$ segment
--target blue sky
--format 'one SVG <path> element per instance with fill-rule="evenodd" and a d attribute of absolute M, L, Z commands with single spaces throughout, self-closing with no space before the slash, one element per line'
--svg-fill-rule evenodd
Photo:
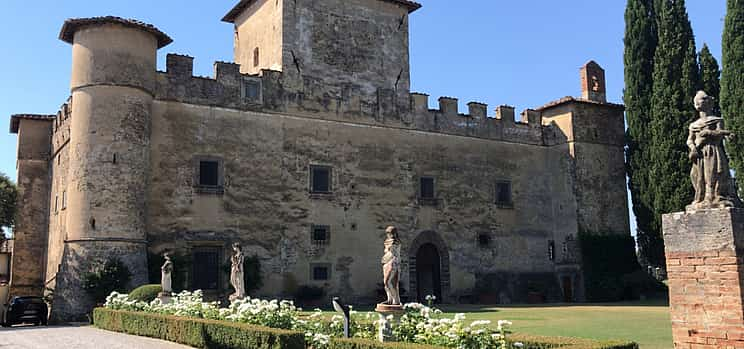
<path fill-rule="evenodd" d="M 560 97 L 580 94 L 578 68 L 592 58 L 607 70 L 608 101 L 621 103 L 623 87 L 623 41 L 625 0 L 520 0 L 420 0 L 424 7 L 411 16 L 411 68 L 412 90 L 430 94 L 430 103 L 435 104 L 439 95 L 460 98 L 461 110 L 466 110 L 466 102 L 473 101 L 488 102 L 491 116 L 495 107 L 502 104 L 514 105 L 519 110 L 537 107 Z M 2 35 L 0 64 L 0 171 L 15 179 L 16 137 L 8 132 L 10 115 L 20 113 L 55 113 L 69 95 L 69 77 L 71 66 L 71 47 L 56 38 L 65 18 L 111 15 L 138 19 L 155 25 L 173 38 L 175 42 L 159 52 L 159 69 L 164 70 L 165 54 L 172 52 L 195 56 L 195 75 L 211 76 L 213 61 L 232 61 L 233 30 L 230 24 L 220 22 L 220 18 L 239 0 L 156 0 L 105 1 L 101 0 L 35 0 L 1 0 L 0 5 L 0 31 Z M 725 0 L 688 0 L 687 4 L 698 46 L 708 43 L 714 55 L 720 59 L 722 30 L 725 7 Z"/>

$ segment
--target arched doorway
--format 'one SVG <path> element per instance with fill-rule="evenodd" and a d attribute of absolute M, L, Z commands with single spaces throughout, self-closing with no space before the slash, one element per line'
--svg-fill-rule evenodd
<path fill-rule="evenodd" d="M 420 302 L 425 302 L 426 295 L 432 295 L 436 296 L 437 300 L 442 300 L 441 273 L 441 262 L 440 255 L 437 248 L 434 244 L 428 243 L 421 246 L 416 254 L 417 290 L 417 297 Z"/>

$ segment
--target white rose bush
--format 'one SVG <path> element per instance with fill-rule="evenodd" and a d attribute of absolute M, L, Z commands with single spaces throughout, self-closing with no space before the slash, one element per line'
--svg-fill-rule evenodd
<path fill-rule="evenodd" d="M 106 298 L 105 309 L 152 313 L 184 317 L 229 321 L 267 327 L 299 331 L 304 333 L 306 341 L 314 349 L 322 349 L 327 348 L 331 338 L 343 337 L 343 317 L 337 314 L 329 315 L 318 309 L 309 314 L 305 313 L 291 301 L 281 300 L 265 300 L 250 298 L 234 301 L 228 308 L 220 308 L 218 302 L 204 302 L 202 292 L 198 290 L 193 292 L 184 291 L 173 296 L 168 304 L 163 304 L 158 298 L 150 303 L 130 300 L 128 295 L 114 292 Z M 404 305 L 405 313 L 397 324 L 393 325 L 393 332 L 398 341 L 463 349 L 508 349 L 506 338 L 510 321 L 499 321 L 494 329 L 490 321 L 483 320 L 468 322 L 464 314 L 457 314 L 453 317 L 446 317 L 440 310 L 433 307 L 434 296 L 429 296 L 427 300 L 429 304 L 409 303 Z M 352 309 L 350 315 L 350 335 L 355 338 L 374 339 L 382 323 L 377 314 L 368 312 L 360 313 Z"/>

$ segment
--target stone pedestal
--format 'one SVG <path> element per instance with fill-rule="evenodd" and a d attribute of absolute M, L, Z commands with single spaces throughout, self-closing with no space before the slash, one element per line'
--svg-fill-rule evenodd
<path fill-rule="evenodd" d="M 158 294 L 158 298 L 162 304 L 168 304 L 171 302 L 172 294 L 169 292 L 161 292 Z"/>
<path fill-rule="evenodd" d="M 399 322 L 401 317 L 405 312 L 402 305 L 392 305 L 378 304 L 375 310 L 380 317 L 381 323 L 378 334 L 378 340 L 381 342 L 393 342 L 396 340 L 392 330 L 395 325 Z"/>
<path fill-rule="evenodd" d="M 744 276 L 744 209 L 725 208 L 667 214 L 663 216 L 663 226 L 670 297 L 670 309 L 675 348 L 744 348 L 744 295 L 741 290 Z"/>

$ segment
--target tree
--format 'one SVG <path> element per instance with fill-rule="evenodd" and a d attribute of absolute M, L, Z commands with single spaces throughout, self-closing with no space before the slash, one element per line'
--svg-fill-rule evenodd
<path fill-rule="evenodd" d="M 716 100 L 716 104 L 714 108 L 714 115 L 720 115 L 720 109 L 719 105 L 721 88 L 720 83 L 721 72 L 717 61 L 708 48 L 707 44 L 704 44 L 699 54 L 699 64 L 701 89 L 705 91 L 710 96 L 714 97 Z"/>
<path fill-rule="evenodd" d="M 699 73 L 695 43 L 684 0 L 656 0 L 654 8 L 657 19 L 658 42 L 654 57 L 652 107 L 650 126 L 649 156 L 645 165 L 649 167 L 649 191 L 652 196 L 653 218 L 652 226 L 654 235 L 649 236 L 647 258 L 653 265 L 665 265 L 663 240 L 660 227 L 661 215 L 682 210 L 692 201 L 693 191 L 689 176 L 690 164 L 686 142 L 688 124 L 696 117 L 693 103 L 693 99 L 699 85 Z"/>
<path fill-rule="evenodd" d="M 658 236 L 657 226 L 653 226 L 652 196 L 650 194 L 648 163 L 649 126 L 651 118 L 651 103 L 653 79 L 653 63 L 657 40 L 653 0 L 629 0 L 626 7 L 625 18 L 626 25 L 624 42 L 625 46 L 624 60 L 625 68 L 625 79 L 624 102 L 626 106 L 626 115 L 628 126 L 626 156 L 626 164 L 633 209 L 636 218 L 638 240 L 641 258 L 647 260 L 645 256 L 651 242 L 648 236 Z"/>
<path fill-rule="evenodd" d="M 0 173 L 0 240 L 5 239 L 5 228 L 12 228 L 14 224 L 17 198 L 17 190 L 15 184 L 4 174 Z"/>
<path fill-rule="evenodd" d="M 732 166 L 738 180 L 742 178 L 739 174 L 744 173 L 744 0 L 728 0 L 722 41 L 723 49 L 722 63 L 723 67 L 723 73 L 721 81 L 721 97 L 720 101 L 721 111 L 728 128 L 738 136 L 728 141 L 727 145 Z"/>

